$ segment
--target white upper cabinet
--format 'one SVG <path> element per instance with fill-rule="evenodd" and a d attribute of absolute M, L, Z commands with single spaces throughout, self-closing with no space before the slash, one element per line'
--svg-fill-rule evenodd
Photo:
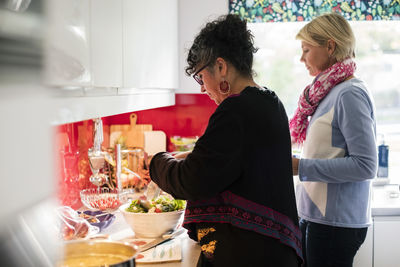
<path fill-rule="evenodd" d="M 50 121 L 54 124 L 61 124 L 141 110 L 173 105 L 175 104 L 174 91 L 178 86 L 178 0 L 155 0 L 149 1 L 127 0 L 58 0 L 56 1 L 46 1 L 46 23 L 44 73 L 44 83 L 49 86 L 53 95 L 52 106 L 55 111 Z"/>
<path fill-rule="evenodd" d="M 178 7 L 177 0 L 154 0 L 150 1 L 128 0 L 62 0 L 60 1 L 48 1 L 47 15 L 49 27 L 46 42 L 45 80 L 47 84 L 54 86 L 101 87 L 132 88 L 140 89 L 147 88 L 155 89 L 159 88 L 174 89 L 178 87 Z"/>
<path fill-rule="evenodd" d="M 162 0 L 142 1 L 136 0 L 123 0 L 123 46 L 124 64 L 123 81 L 124 87 L 151 88 L 178 88 L 178 5 L 177 0 Z"/>
<path fill-rule="evenodd" d="M 180 64 L 179 71 L 179 87 L 176 93 L 200 93 L 200 85 L 191 77 L 186 75 L 184 69 L 187 64 L 186 60 L 187 58 L 187 53 L 193 42 L 195 37 L 201 29 L 205 26 L 206 22 L 216 18 L 221 15 L 229 13 L 229 1 L 201 0 L 186 0 L 182 1 L 179 1 L 178 7 L 179 19 L 179 64 Z"/>
<path fill-rule="evenodd" d="M 123 17 L 121 13 L 123 8 L 121 1 L 99 0 L 91 0 L 90 17 L 91 32 L 90 36 L 91 44 L 90 49 L 92 80 L 92 86 L 97 87 L 122 87 L 123 67 L 123 48 L 122 44 L 123 40 Z"/>
<path fill-rule="evenodd" d="M 48 1 L 46 8 L 47 30 L 45 38 L 45 79 L 47 84 L 52 85 L 61 86 L 65 85 L 72 86 L 91 86 L 92 79 L 91 74 L 90 37 L 90 2 L 77 0 L 69 1 Z"/>

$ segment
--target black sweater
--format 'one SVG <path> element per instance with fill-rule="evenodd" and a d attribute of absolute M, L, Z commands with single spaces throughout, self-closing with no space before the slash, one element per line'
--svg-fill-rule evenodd
<path fill-rule="evenodd" d="M 227 223 L 240 228 L 256 232 L 279 240 L 284 244 L 294 248 L 297 254 L 301 256 L 300 233 L 298 227 L 298 221 L 293 182 L 291 159 L 291 143 L 286 112 L 281 102 L 274 92 L 253 87 L 247 87 L 240 94 L 229 97 L 222 102 L 210 118 L 208 126 L 203 136 L 199 138 L 191 154 L 185 159 L 177 159 L 164 152 L 156 154 L 151 161 L 150 170 L 150 175 L 153 181 L 159 185 L 161 189 L 177 198 L 188 200 L 184 224 L 192 238 L 197 239 L 191 232 L 193 224 L 200 222 Z"/>

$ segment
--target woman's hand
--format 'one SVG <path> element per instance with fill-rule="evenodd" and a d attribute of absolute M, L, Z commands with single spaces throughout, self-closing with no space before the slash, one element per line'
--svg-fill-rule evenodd
<path fill-rule="evenodd" d="M 149 183 L 151 180 L 149 169 L 150 163 L 153 156 L 149 156 L 145 151 L 144 153 L 144 157 L 140 159 L 139 160 L 139 164 L 138 173 L 141 178 L 148 181 Z"/>
<path fill-rule="evenodd" d="M 299 174 L 298 171 L 299 163 L 300 159 L 293 157 L 292 158 L 292 171 L 294 176 L 298 175 Z"/>
<path fill-rule="evenodd" d="M 149 168 L 153 155 L 149 156 L 146 152 L 144 152 L 144 156 L 143 158 L 139 160 L 139 164 L 138 173 L 141 178 L 141 179 L 145 180 L 149 182 L 151 181 L 150 173 L 149 172 Z M 191 152 L 192 151 L 188 151 L 184 152 L 181 152 L 173 156 L 177 159 L 183 159 L 187 157 Z"/>

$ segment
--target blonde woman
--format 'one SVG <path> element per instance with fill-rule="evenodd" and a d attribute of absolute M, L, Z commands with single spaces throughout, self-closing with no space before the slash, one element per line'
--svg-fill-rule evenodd
<path fill-rule="evenodd" d="M 302 54 L 301 59 L 311 76 L 315 77 L 312 83 L 306 87 L 300 97 L 294 117 L 290 121 L 292 143 L 304 144 L 301 159 L 292 158 L 293 174 L 299 176 L 300 181 L 296 188 L 297 205 L 300 218 L 300 227 L 303 237 L 303 256 L 308 267 L 352 266 L 354 256 L 366 237 L 367 229 L 371 222 L 369 199 L 371 179 L 375 176 L 377 168 L 377 156 L 375 138 L 375 119 L 373 102 L 365 84 L 355 76 L 356 65 L 353 60 L 354 56 L 355 38 L 349 23 L 339 14 L 331 13 L 317 17 L 302 28 L 296 37 L 301 43 Z"/>

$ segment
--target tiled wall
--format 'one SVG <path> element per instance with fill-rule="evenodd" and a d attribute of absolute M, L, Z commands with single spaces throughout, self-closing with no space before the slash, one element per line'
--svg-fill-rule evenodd
<path fill-rule="evenodd" d="M 84 188 L 94 187 L 89 181 L 91 172 L 87 156 L 87 151 L 92 145 L 93 140 L 92 133 L 93 124 L 91 120 L 87 121 L 63 125 L 56 128 L 56 152 L 59 157 L 59 169 L 59 196 L 62 204 L 77 209 L 81 206 L 79 192 Z M 168 138 L 175 136 L 201 136 L 206 128 L 208 123 L 208 119 L 214 111 L 216 107 L 215 103 L 206 95 L 202 94 L 176 94 L 176 106 L 173 106 L 134 112 L 137 116 L 137 124 L 153 124 L 153 130 L 161 130 L 165 132 L 167 136 L 167 150 L 171 151 L 171 146 Z M 103 118 L 104 141 L 103 144 L 105 150 L 109 144 L 109 129 L 110 125 L 119 124 L 129 124 L 129 117 L 130 113 L 127 113 Z"/>

